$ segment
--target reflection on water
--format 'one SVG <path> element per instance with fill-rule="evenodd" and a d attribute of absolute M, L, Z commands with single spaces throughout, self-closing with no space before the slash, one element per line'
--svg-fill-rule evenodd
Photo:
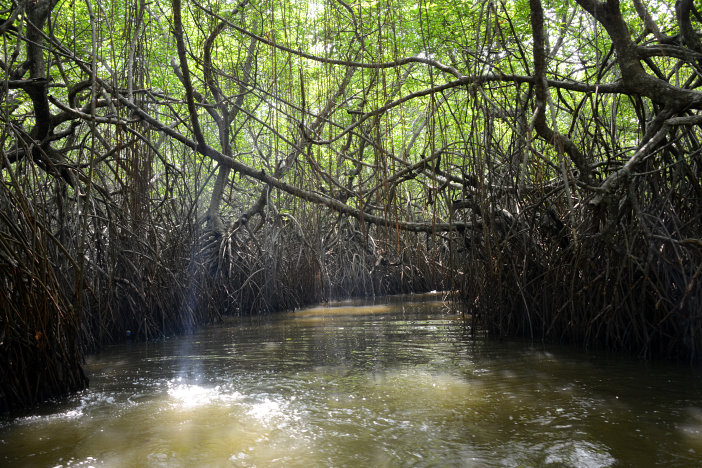
<path fill-rule="evenodd" d="M 412 296 L 371 305 L 348 302 L 298 311 L 271 318 L 233 320 L 195 334 L 155 343 L 127 344 L 113 347 L 88 361 L 91 388 L 65 402 L 45 406 L 33 415 L 0 423 L 0 466 L 214 466 L 231 467 L 306 466 L 697 466 L 702 464 L 702 379 L 699 370 L 668 363 L 648 363 L 520 342 L 494 342 L 473 334 L 457 312 L 436 297 Z"/>

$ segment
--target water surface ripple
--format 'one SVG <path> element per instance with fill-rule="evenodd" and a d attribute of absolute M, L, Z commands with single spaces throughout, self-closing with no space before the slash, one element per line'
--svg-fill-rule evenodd
<path fill-rule="evenodd" d="M 392 466 L 562 466 L 585 467 L 626 466 L 702 466 L 702 376 L 699 369 L 670 363 L 648 362 L 513 341 L 499 342 L 474 334 L 455 309 L 435 296 L 408 296 L 375 303 L 341 302 L 266 318 L 233 319 L 190 335 L 152 343 L 132 343 L 111 347 L 87 362 L 92 387 L 64 402 L 44 405 L 35 414 L 0 422 L 0 466 L 105 466 L 229 467 Z"/>

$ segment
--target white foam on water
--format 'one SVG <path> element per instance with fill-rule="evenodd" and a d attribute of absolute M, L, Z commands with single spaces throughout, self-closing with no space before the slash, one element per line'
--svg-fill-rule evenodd
<path fill-rule="evenodd" d="M 611 455 L 606 447 L 599 444 L 583 441 L 573 441 L 555 444 L 548 451 L 549 453 L 545 461 L 546 464 L 562 464 L 570 466 L 574 466 L 592 468 L 599 468 L 613 466 L 617 460 Z"/>
<path fill-rule="evenodd" d="M 194 384 L 182 383 L 175 383 L 181 380 L 179 378 L 175 381 L 169 381 L 168 386 L 168 395 L 174 402 L 178 406 L 182 408 L 191 408 L 213 404 L 220 404 L 240 400 L 242 397 L 241 393 L 234 391 L 227 391 L 219 386 L 211 387 L 207 387 Z"/>
<path fill-rule="evenodd" d="M 267 398 L 261 402 L 253 404 L 246 413 L 263 422 L 267 422 L 276 417 L 283 417 L 282 405 L 278 402 Z"/>

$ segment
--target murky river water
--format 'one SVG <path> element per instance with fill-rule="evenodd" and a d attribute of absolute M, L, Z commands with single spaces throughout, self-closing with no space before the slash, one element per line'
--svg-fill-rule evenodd
<path fill-rule="evenodd" d="M 457 312 L 437 299 L 413 296 L 368 306 L 347 302 L 264 319 L 235 320 L 190 335 L 153 343 L 126 344 L 110 348 L 87 362 L 92 387 L 62 403 L 45 406 L 34 415 L 0 423 L 0 466 L 135 466 L 256 466 L 260 467 L 393 466 L 702 466 L 702 371 L 682 365 L 653 363 L 517 342 L 499 342 L 473 337 Z"/>

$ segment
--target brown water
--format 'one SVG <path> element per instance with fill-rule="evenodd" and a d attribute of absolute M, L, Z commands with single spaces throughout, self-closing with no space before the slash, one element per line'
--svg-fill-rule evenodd
<path fill-rule="evenodd" d="M 434 297 L 411 296 L 369 305 L 346 302 L 263 319 L 234 320 L 190 335 L 153 343 L 133 343 L 112 347 L 88 361 L 91 388 L 61 403 L 44 406 L 33 415 L 0 423 L 0 466 L 220 467 L 433 466 L 634 466 L 702 466 L 702 371 L 682 365 L 646 362 L 519 342 L 498 342 L 473 336 L 458 312 Z"/>

